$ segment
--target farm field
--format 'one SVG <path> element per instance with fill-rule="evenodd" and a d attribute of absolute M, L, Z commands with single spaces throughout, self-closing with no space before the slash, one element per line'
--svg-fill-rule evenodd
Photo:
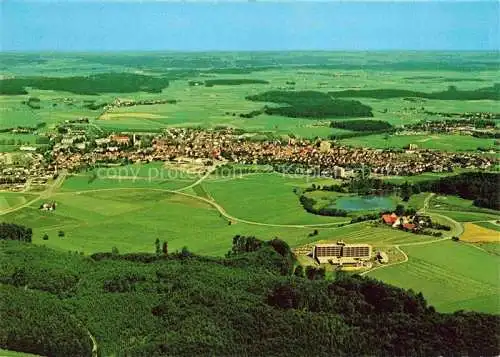
<path fill-rule="evenodd" d="M 427 135 L 372 135 L 368 136 L 351 138 L 340 140 L 342 144 L 359 147 L 366 147 L 382 149 L 395 148 L 404 148 L 411 144 L 415 144 L 422 149 L 433 149 L 443 151 L 475 151 L 479 148 L 484 148 L 490 150 L 498 149 L 494 139 L 476 138 L 476 137 L 460 135 L 446 135 L 438 134 L 429 136 Z"/>
<path fill-rule="evenodd" d="M 308 182 L 302 178 L 294 178 L 277 174 L 252 174 L 226 181 L 217 182 L 209 181 L 204 182 L 203 185 L 208 194 L 224 207 L 231 214 L 237 217 L 245 217 L 245 219 L 266 223 L 291 224 L 324 224 L 350 221 L 345 217 L 327 217 L 310 214 L 305 211 L 300 204 L 298 195 L 293 192 L 293 188 Z"/>
<path fill-rule="evenodd" d="M 384 247 L 402 244 L 430 242 L 435 242 L 437 238 L 405 232 L 401 230 L 383 226 L 381 224 L 363 223 L 357 223 L 329 231 L 329 240 L 342 240 L 346 243 L 352 244 L 357 243 L 367 243 L 379 247 Z"/>
<path fill-rule="evenodd" d="M 19 206 L 27 202 L 36 197 L 35 195 L 29 194 L 9 192 L 0 192 L 0 212 L 4 210 Z"/>
<path fill-rule="evenodd" d="M 486 228 L 473 223 L 464 223 L 464 232 L 460 239 L 466 242 L 476 243 L 481 242 L 493 242 L 500 243 L 500 233 L 496 230 Z"/>
<path fill-rule="evenodd" d="M 60 192 L 51 197 L 58 205 L 56 211 L 48 212 L 38 210 L 38 203 L 4 215 L 2 219 L 28 225 L 34 229 L 34 243 L 47 245 L 58 249 L 82 251 L 88 253 L 103 251 L 110 251 L 112 247 L 117 247 L 120 252 L 152 252 L 154 240 L 158 237 L 168 241 L 170 250 L 179 250 L 184 246 L 197 253 L 211 255 L 224 255 L 230 247 L 232 237 L 237 234 L 255 235 L 267 240 L 277 236 L 281 237 L 293 245 L 306 243 L 312 239 L 308 235 L 313 228 L 288 227 L 247 224 L 239 221 L 229 225 L 228 220 L 220 215 L 218 211 L 208 204 L 193 197 L 166 192 L 161 189 L 112 189 L 108 188 L 100 191 L 76 192 Z M 58 231 L 65 231 L 64 239 L 58 236 Z M 45 241 L 41 238 L 48 233 L 49 239 Z M 327 229 L 319 233 L 326 236 Z"/>
<path fill-rule="evenodd" d="M 179 189 L 195 182 L 201 176 L 178 170 L 174 170 L 165 168 L 162 163 L 152 163 L 150 164 L 116 166 L 95 168 L 93 170 L 71 175 L 65 180 L 61 189 L 64 191 L 76 191 L 102 189 L 129 188 L 142 188 Z"/>
<path fill-rule="evenodd" d="M 498 298 L 498 281 L 499 277 L 498 266 L 500 262 L 499 257 L 491 255 L 468 245 L 454 242 L 448 240 L 432 244 L 403 247 L 410 260 L 406 263 L 379 269 L 368 275 L 394 285 L 422 292 L 427 299 L 428 303 L 434 306 L 438 311 L 451 312 L 459 309 L 472 310 L 493 313 L 498 313 L 500 309 Z"/>
<path fill-rule="evenodd" d="M 493 230 L 499 232 L 500 230 L 500 226 L 498 223 L 492 222 L 475 222 L 474 224 L 478 226 L 486 228 L 490 230 Z"/>
<path fill-rule="evenodd" d="M 446 195 L 448 196 L 435 195 L 431 198 L 428 207 L 431 211 L 441 212 L 457 221 L 463 222 L 486 221 L 494 220 L 498 219 L 498 212 L 494 210 L 475 206 L 472 200 L 463 199 L 459 197 Z"/>
<path fill-rule="evenodd" d="M 466 222 L 487 221 L 494 220 L 498 219 L 498 215 L 491 214 L 478 212 L 457 211 L 437 210 L 431 210 L 425 212 L 430 213 L 435 212 L 440 214 L 445 215 L 456 221 L 461 222 Z"/>

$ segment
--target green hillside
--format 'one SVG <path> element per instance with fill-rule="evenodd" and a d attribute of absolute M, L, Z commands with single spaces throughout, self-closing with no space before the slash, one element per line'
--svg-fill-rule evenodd
<path fill-rule="evenodd" d="M 499 355 L 500 336 L 494 333 L 500 326 L 499 317 L 485 314 L 458 312 L 450 315 L 437 313 L 420 294 L 389 286 L 369 278 L 338 275 L 335 281 L 322 280 L 320 271 L 306 274 L 315 280 L 293 275 L 293 259 L 287 244 L 279 240 L 264 242 L 251 238 L 241 237 L 233 241 L 232 254 L 225 258 L 209 258 L 192 255 L 187 249 L 167 255 L 139 254 L 99 253 L 88 257 L 73 253 L 58 252 L 46 247 L 11 241 L 0 241 L 0 320 L 9 322 L 0 324 L 0 348 L 52 356 L 90 356 L 93 349 L 100 356 L 287 356 L 418 355 L 425 356 L 454 355 Z"/>

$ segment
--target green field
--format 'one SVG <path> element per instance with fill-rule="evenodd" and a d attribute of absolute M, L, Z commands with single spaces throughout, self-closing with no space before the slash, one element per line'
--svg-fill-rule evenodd
<path fill-rule="evenodd" d="M 498 284 L 499 278 L 498 265 L 500 261 L 498 256 L 489 255 L 469 245 L 447 241 L 419 246 L 408 246 L 402 248 L 409 255 L 409 262 L 377 270 L 369 275 L 388 283 L 422 292 L 430 304 L 436 307 L 439 311 L 450 312 L 460 309 L 480 311 L 494 313 L 500 313 L 500 302 L 498 298 Z"/>
<path fill-rule="evenodd" d="M 458 135 L 446 135 L 438 134 L 429 136 L 427 135 L 391 135 L 387 136 L 383 135 L 373 135 L 339 140 L 343 144 L 359 147 L 367 147 L 383 149 L 392 148 L 404 148 L 411 144 L 415 144 L 418 148 L 425 149 L 433 149 L 443 151 L 475 151 L 479 148 L 484 148 L 492 150 L 496 149 L 495 140 L 493 139 L 478 138 L 470 136 Z"/>
<path fill-rule="evenodd" d="M 288 224 L 323 224 L 350 221 L 345 217 L 327 217 L 315 215 L 306 212 L 300 204 L 298 195 L 293 192 L 294 188 L 307 183 L 308 178 L 296 178 L 275 174 L 252 174 L 220 182 L 208 181 L 202 184 L 208 193 L 232 215 L 249 220 L 267 223 Z"/>
<path fill-rule="evenodd" d="M 453 196 L 447 195 L 446 196 L 436 195 L 431 198 L 428 208 L 433 211 L 449 216 L 457 221 L 464 222 L 495 220 L 498 219 L 499 212 L 491 209 L 483 208 L 473 205 L 473 200 L 468 200 Z"/>
<path fill-rule="evenodd" d="M 342 240 L 347 243 L 368 243 L 379 247 L 413 243 L 434 242 L 436 238 L 423 235 L 419 235 L 405 232 L 401 230 L 381 225 L 375 225 L 368 223 L 359 223 L 332 230 L 330 234 L 331 240 Z"/>
<path fill-rule="evenodd" d="M 248 224 L 236 221 L 231 224 L 213 207 L 197 198 L 168 192 L 160 188 L 118 188 L 109 186 L 101 190 L 83 190 L 82 186 L 78 186 L 79 191 L 57 193 L 49 199 L 57 202 L 57 209 L 53 213 L 38 210 L 39 202 L 3 216 L 4 220 L 28 225 L 34 229 L 34 242 L 65 250 L 76 250 L 88 253 L 99 251 L 110 251 L 112 247 L 117 247 L 121 252 L 152 251 L 154 240 L 159 237 L 169 242 L 169 246 L 173 251 L 186 246 L 194 252 L 212 255 L 224 255 L 230 247 L 232 237 L 237 234 L 254 235 L 268 239 L 278 236 L 288 241 L 292 245 L 299 245 L 312 240 L 308 235 L 314 228 L 302 227 L 273 226 L 280 220 L 268 219 L 270 226 L 265 223 Z M 242 215 L 240 219 L 258 218 L 251 215 L 252 209 L 247 212 L 235 212 Z M 60 230 L 65 232 L 65 238 L 57 237 Z M 320 233 L 320 237 L 327 237 L 327 229 Z M 48 241 L 41 240 L 44 234 L 50 235 Z M 232 215 L 236 213 L 228 210 Z"/>
<path fill-rule="evenodd" d="M 500 232 L 500 225 L 492 222 L 477 222 L 476 225 L 489 229 L 494 230 L 498 232 Z"/>
<path fill-rule="evenodd" d="M 12 351 L 3 349 L 0 348 L 0 357 L 41 357 L 41 356 L 28 353 Z"/>
<path fill-rule="evenodd" d="M 35 198 L 37 196 L 30 194 L 26 194 L 10 192 L 0 192 L 0 212 L 4 210 L 19 206 Z"/>

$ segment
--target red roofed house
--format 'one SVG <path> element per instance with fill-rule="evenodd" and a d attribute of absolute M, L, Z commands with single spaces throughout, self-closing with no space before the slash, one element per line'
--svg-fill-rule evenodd
<path fill-rule="evenodd" d="M 410 230 L 414 230 L 416 226 L 414 225 L 416 224 L 408 223 L 404 223 L 403 226 L 404 229 Z"/>
<path fill-rule="evenodd" d="M 113 135 L 110 137 L 111 141 L 113 141 L 119 144 L 128 144 L 130 139 L 129 138 L 128 136 Z"/>
<path fill-rule="evenodd" d="M 392 225 L 397 221 L 398 217 L 395 213 L 391 213 L 393 214 L 386 214 L 382 215 L 382 219 L 386 225 L 387 224 Z"/>

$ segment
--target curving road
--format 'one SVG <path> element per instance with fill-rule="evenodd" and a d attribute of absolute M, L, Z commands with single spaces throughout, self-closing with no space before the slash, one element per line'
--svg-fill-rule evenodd
<path fill-rule="evenodd" d="M 216 202 L 203 197 L 197 196 L 179 191 L 185 189 L 175 190 L 152 188 L 107 188 L 103 189 L 87 190 L 56 193 L 53 195 L 82 194 L 93 192 L 115 191 L 122 190 L 137 190 L 165 192 L 180 195 L 205 202 L 216 209 L 222 216 L 229 220 L 236 222 L 244 223 L 252 225 L 276 227 L 291 228 L 304 228 L 327 227 L 334 227 L 343 224 L 350 223 L 350 221 L 346 221 L 330 223 L 309 224 L 305 225 L 289 224 L 277 224 L 257 222 L 243 219 L 230 215 L 221 205 Z"/>

